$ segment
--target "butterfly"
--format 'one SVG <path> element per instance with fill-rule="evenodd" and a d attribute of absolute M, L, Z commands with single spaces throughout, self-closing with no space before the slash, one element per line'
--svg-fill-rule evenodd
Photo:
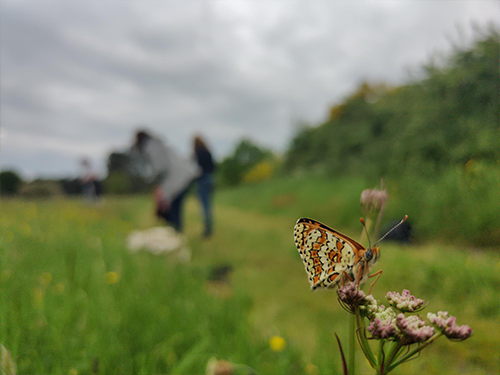
<path fill-rule="evenodd" d="M 390 233 L 409 218 L 406 214 L 403 219 L 376 242 L 374 246 L 367 249 L 351 238 L 313 219 L 302 218 L 297 221 L 294 228 L 294 240 L 307 272 L 312 290 L 319 288 L 332 288 L 340 284 L 344 284 L 353 280 L 358 286 L 365 282 L 367 278 L 382 274 L 381 270 L 369 276 L 369 272 L 380 256 L 380 251 L 377 245 Z M 360 219 L 364 226 L 364 220 Z M 378 280 L 378 277 L 371 286 Z"/>
<path fill-rule="evenodd" d="M 332 288 L 338 285 L 353 281 L 359 285 L 366 281 L 370 270 L 380 256 L 379 248 L 375 247 L 366 249 L 359 243 L 347 236 L 313 219 L 302 218 L 297 221 L 294 230 L 294 240 L 307 272 L 312 290 L 319 288 Z"/>

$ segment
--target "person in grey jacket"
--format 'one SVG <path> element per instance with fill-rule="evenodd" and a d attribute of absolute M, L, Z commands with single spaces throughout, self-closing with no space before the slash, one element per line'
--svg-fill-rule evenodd
<path fill-rule="evenodd" d="M 192 182 L 196 180 L 201 174 L 200 168 L 191 160 L 179 156 L 173 149 L 157 138 L 142 129 L 136 133 L 133 149 L 136 155 L 141 158 L 142 174 L 147 176 L 158 185 L 155 190 L 156 214 L 171 224 L 178 232 L 182 231 L 182 206 L 184 198 Z"/>

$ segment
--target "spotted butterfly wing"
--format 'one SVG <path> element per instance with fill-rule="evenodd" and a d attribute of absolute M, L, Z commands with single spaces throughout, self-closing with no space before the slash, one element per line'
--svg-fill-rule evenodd
<path fill-rule="evenodd" d="M 346 282 L 349 280 L 355 280 L 355 274 L 357 274 L 356 266 L 359 264 L 365 250 L 363 246 L 346 236 L 313 219 L 302 218 L 297 221 L 294 230 L 294 238 L 297 248 L 302 259 L 307 273 L 309 277 L 309 281 L 312 289 L 323 288 L 333 288 L 341 282 Z"/>

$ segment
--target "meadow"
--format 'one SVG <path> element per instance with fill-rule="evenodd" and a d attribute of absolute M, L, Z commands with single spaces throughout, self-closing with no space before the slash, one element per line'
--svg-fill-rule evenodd
<path fill-rule="evenodd" d="M 341 374 L 341 366 L 335 331 L 347 345 L 349 315 L 338 305 L 335 291 L 310 291 L 305 272 L 293 241 L 293 227 L 298 217 L 313 217 L 357 239 L 361 233 L 359 195 L 367 187 L 362 180 L 336 180 L 320 177 L 298 177 L 280 179 L 218 191 L 215 204 L 216 226 L 214 237 L 203 240 L 200 208 L 194 196 L 189 198 L 186 207 L 186 233 L 192 253 L 191 264 L 180 263 L 171 257 L 129 252 L 124 241 L 131 230 L 159 225 L 152 215 L 152 204 L 149 196 L 107 197 L 103 205 L 91 206 L 80 200 L 63 199 L 47 201 L 2 200 L 0 222 L 0 341 L 11 353 L 20 374 L 204 374 L 207 363 L 213 357 L 251 366 L 260 374 Z M 477 248 L 472 242 L 419 239 L 417 243 L 406 245 L 388 242 L 381 245 L 382 257 L 373 270 L 383 269 L 383 274 L 372 292 L 381 301 L 387 292 L 407 290 L 430 303 L 424 313 L 446 310 L 457 317 L 458 324 L 470 324 L 474 333 L 470 339 L 457 344 L 442 337 L 418 358 L 396 369 L 393 374 L 495 374 L 500 367 L 498 351 L 500 347 L 500 256 L 498 248 Z M 214 292 L 208 281 L 213 267 L 232 265 L 229 288 Z M 358 373 L 371 375 L 372 371 L 359 351 L 357 363 Z M 387 219 L 400 216 L 403 203 L 395 201 L 389 206 Z M 270 340 L 275 335 L 287 342 L 284 348 L 271 347 Z"/>

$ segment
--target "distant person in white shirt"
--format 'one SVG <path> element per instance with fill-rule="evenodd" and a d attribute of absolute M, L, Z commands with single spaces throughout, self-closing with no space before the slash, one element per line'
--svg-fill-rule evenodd
<path fill-rule="evenodd" d="M 141 173 L 150 177 L 157 185 L 155 192 L 156 214 L 171 224 L 178 232 L 182 232 L 182 206 L 184 198 L 192 182 L 196 180 L 201 173 L 200 169 L 194 161 L 179 156 L 173 149 L 157 138 L 142 129 L 136 133 L 133 150 L 139 158 L 143 166 Z"/>

